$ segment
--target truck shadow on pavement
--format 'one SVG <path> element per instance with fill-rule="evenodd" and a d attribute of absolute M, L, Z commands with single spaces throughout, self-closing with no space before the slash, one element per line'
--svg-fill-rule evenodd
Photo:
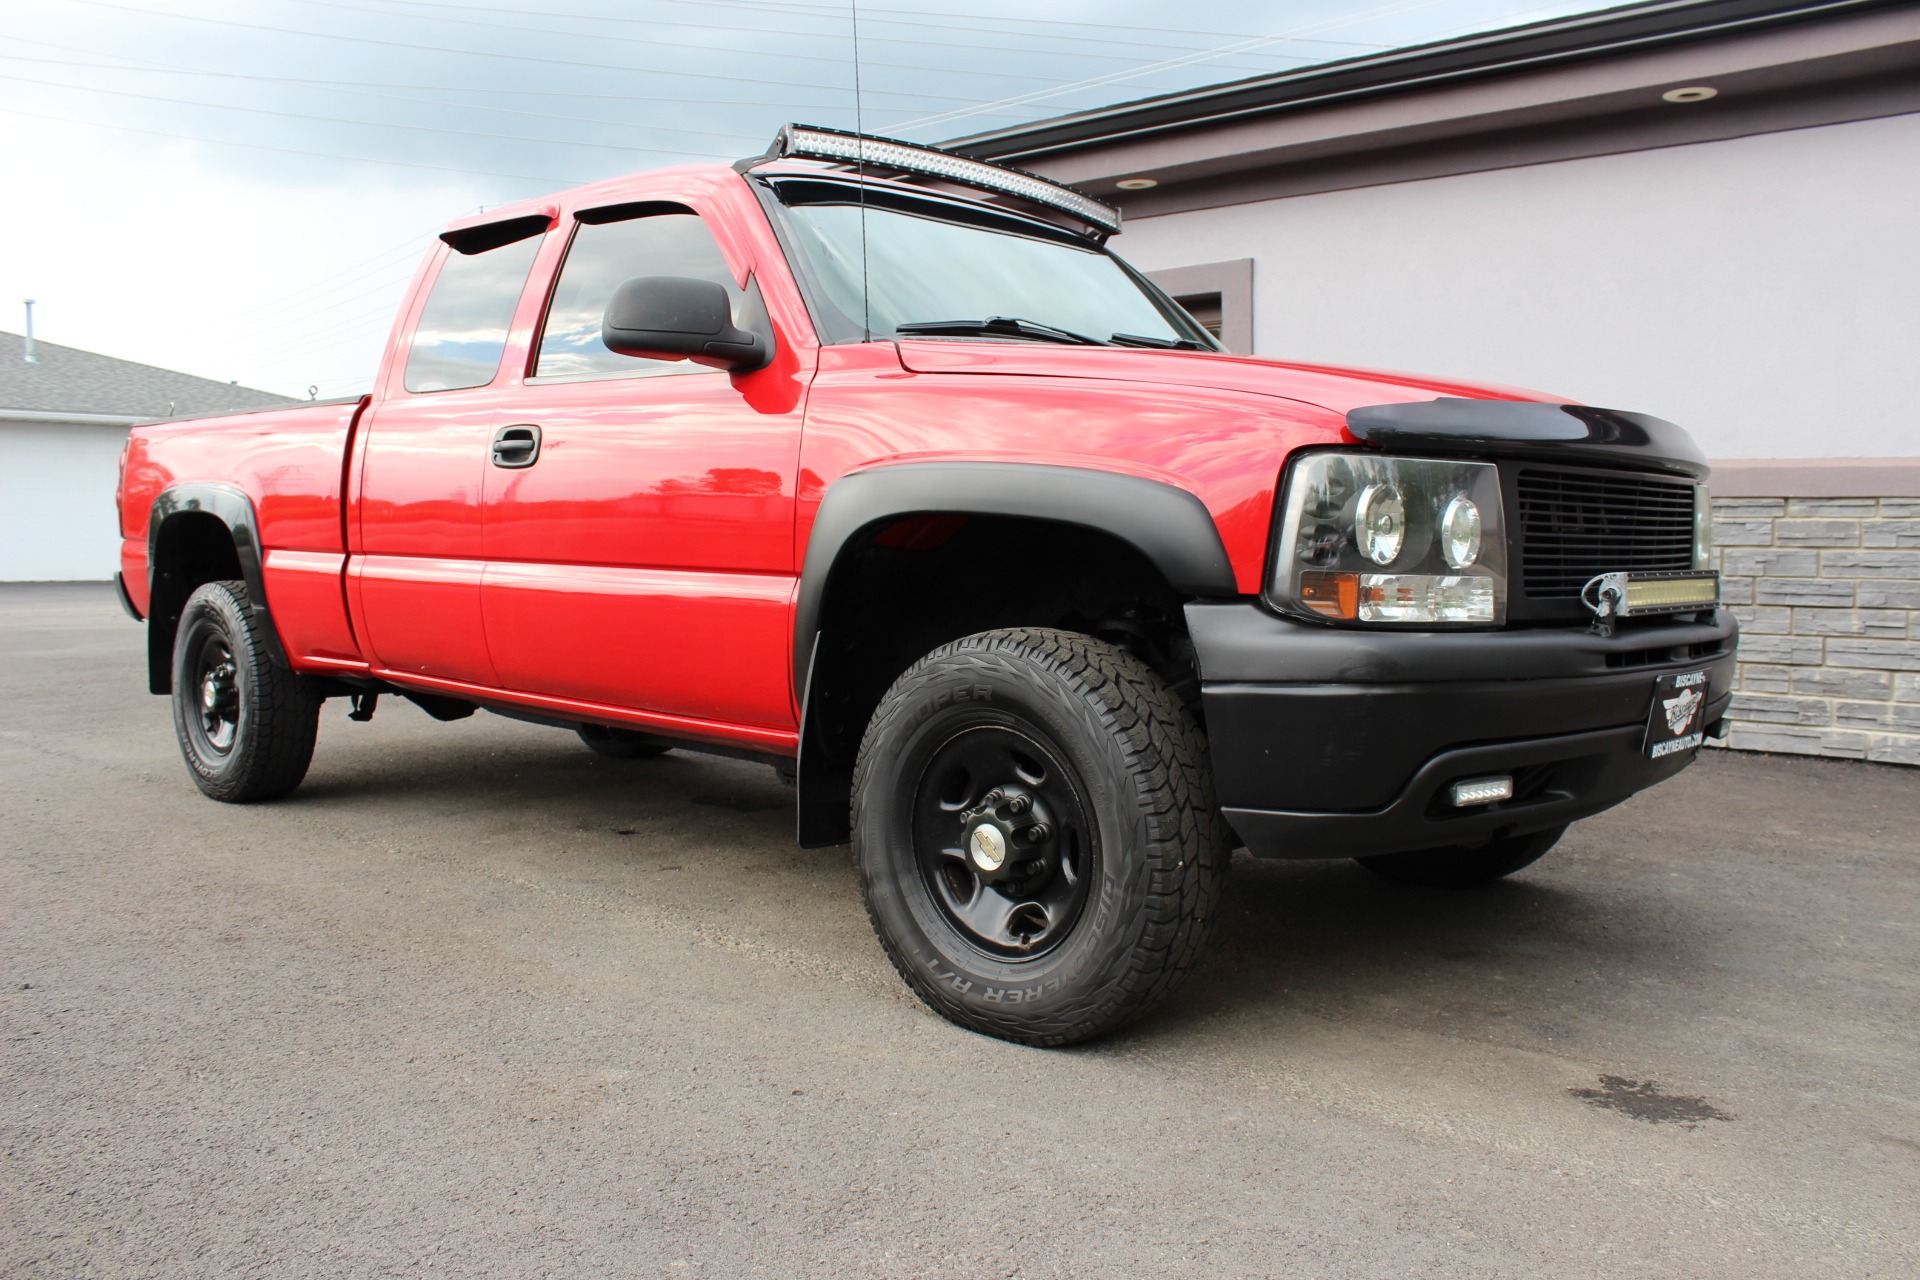
<path fill-rule="evenodd" d="M 1320 1019 L 1575 1051 L 1587 1040 L 1633 1041 L 1635 992 L 1686 985 L 1703 925 L 1698 901 L 1677 913 L 1672 902 L 1633 889 L 1635 852 L 1576 827 L 1558 849 L 1512 880 L 1469 891 L 1419 890 L 1385 883 L 1351 862 L 1280 862 L 1237 855 L 1216 934 L 1197 970 L 1172 1002 L 1105 1045 L 1118 1047 L 1190 1037 L 1200 1028 L 1248 1030 L 1273 1020 Z M 348 811 L 377 810 L 402 828 L 418 822 L 472 824 L 476 840 L 487 838 L 601 877 L 627 866 L 689 871 L 732 902 L 745 903 L 774 887 L 798 917 L 818 924 L 817 946 L 828 952 L 857 936 L 876 974 L 891 977 L 878 945 L 868 940 L 856 880 L 844 847 L 806 851 L 793 844 L 792 790 L 768 766 L 680 752 L 641 762 L 601 759 L 556 730 L 507 729 L 482 717 L 474 726 L 436 726 L 431 751 L 409 750 L 418 734 L 367 736 L 323 760 L 292 804 Z"/>

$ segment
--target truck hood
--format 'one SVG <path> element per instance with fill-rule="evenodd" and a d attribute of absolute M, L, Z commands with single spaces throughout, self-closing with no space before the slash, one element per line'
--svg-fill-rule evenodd
<path fill-rule="evenodd" d="M 1561 404 L 1567 399 L 1527 389 L 1404 373 L 1298 363 L 1256 357 L 1174 350 L 1095 348 L 1011 341 L 905 340 L 897 342 L 903 367 L 916 372 L 1095 379 L 1217 389 L 1287 399 L 1343 415 L 1358 407 L 1446 398 L 1521 401 Z"/>

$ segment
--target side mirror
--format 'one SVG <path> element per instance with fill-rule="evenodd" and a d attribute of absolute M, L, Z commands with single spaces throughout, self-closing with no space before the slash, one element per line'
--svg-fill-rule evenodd
<path fill-rule="evenodd" d="M 657 276 L 629 278 L 615 289 L 604 316 L 601 339 L 610 350 L 629 356 L 667 360 L 689 359 L 700 364 L 736 372 L 749 372 L 765 367 L 771 359 L 771 343 L 761 335 L 734 327 L 727 289 L 714 281 L 685 277 Z"/>

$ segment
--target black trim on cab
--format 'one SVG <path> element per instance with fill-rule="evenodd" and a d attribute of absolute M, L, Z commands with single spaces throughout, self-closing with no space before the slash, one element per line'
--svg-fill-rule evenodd
<path fill-rule="evenodd" d="M 247 584 L 253 623 L 270 659 L 281 667 L 291 667 L 268 610 L 257 516 L 249 497 L 234 485 L 208 482 L 179 484 L 163 491 L 154 501 L 149 514 L 148 561 L 150 580 L 149 613 L 149 689 L 156 694 L 171 692 L 172 645 L 180 613 L 192 591 L 210 578 L 183 577 L 173 571 L 169 539 L 181 526 L 173 522 L 201 513 L 219 521 L 227 532 L 241 578 Z"/>
<path fill-rule="evenodd" d="M 1386 449 L 1535 459 L 1562 464 L 1589 462 L 1630 468 L 1662 470 L 1702 480 L 1708 475 L 1708 460 L 1686 431 L 1674 424 L 1645 414 L 1567 404 L 1561 405 L 1526 401 L 1441 398 L 1433 400 L 1360 407 L 1346 413 L 1347 428 L 1360 440 Z"/>
<path fill-rule="evenodd" d="M 1154 564 L 1177 591 L 1196 596 L 1231 596 L 1237 592 L 1233 570 L 1210 511 L 1194 494 L 1161 482 L 1109 472 L 1056 466 L 1012 463 L 934 462 L 885 466 L 844 476 L 829 489 L 814 518 L 795 609 L 793 670 L 797 678 L 807 671 L 831 572 L 843 549 L 859 532 L 879 523 L 916 515 L 973 514 L 1039 519 L 1088 527 L 1127 542 Z"/>

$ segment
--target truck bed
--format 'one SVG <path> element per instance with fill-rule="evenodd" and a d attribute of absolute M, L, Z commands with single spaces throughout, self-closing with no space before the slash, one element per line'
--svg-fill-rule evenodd
<path fill-rule="evenodd" d="M 339 587 L 346 550 L 342 498 L 347 446 L 364 397 L 211 417 L 164 421 L 133 428 L 127 447 L 118 502 L 122 540 L 121 569 L 129 600 L 144 614 L 151 606 L 148 566 L 150 512 L 159 493 L 179 485 L 218 485 L 244 494 L 258 523 L 259 545 L 270 548 L 263 565 L 266 590 L 289 656 L 297 662 L 310 655 L 358 660 Z"/>

